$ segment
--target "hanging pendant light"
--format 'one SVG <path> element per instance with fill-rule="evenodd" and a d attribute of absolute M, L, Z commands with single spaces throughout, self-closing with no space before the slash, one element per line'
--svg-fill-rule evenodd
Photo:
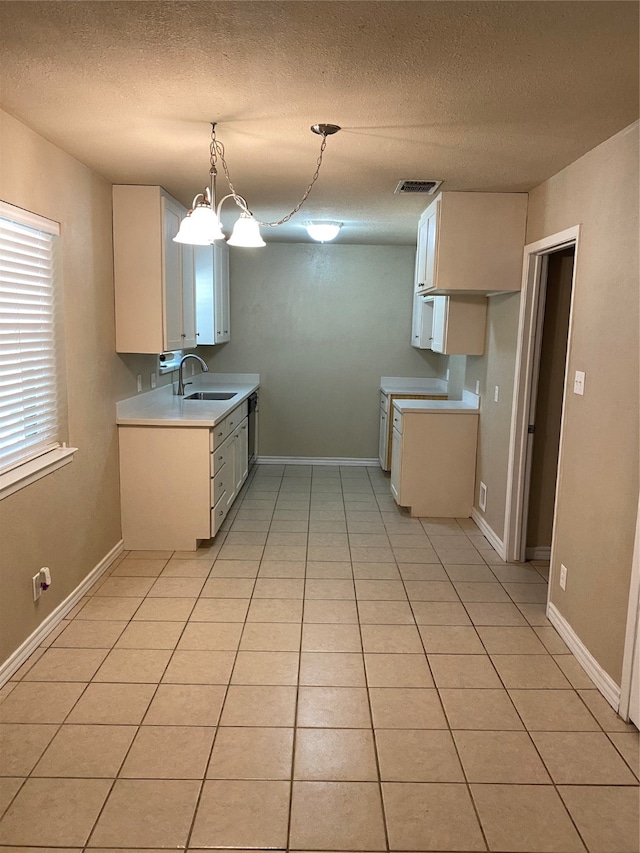
<path fill-rule="evenodd" d="M 220 210 L 223 202 L 228 198 L 233 198 L 242 211 L 234 226 L 231 237 L 228 241 L 229 245 L 240 247 L 261 247 L 266 245 L 260 233 L 260 227 L 276 227 L 289 221 L 300 209 L 306 201 L 318 177 L 328 136 L 336 133 L 342 128 L 332 124 L 315 124 L 310 128 L 313 133 L 322 136 L 322 140 L 314 174 L 302 197 L 293 210 L 281 219 L 273 222 L 263 222 L 256 219 L 244 198 L 237 193 L 233 185 L 225 158 L 223 145 L 216 138 L 216 124 L 212 123 L 210 147 L 210 187 L 194 198 L 192 208 L 181 222 L 179 232 L 173 239 L 177 242 L 198 245 L 207 245 L 217 240 L 225 239 L 221 229 Z M 224 197 L 216 207 L 216 181 L 218 156 L 221 162 L 230 193 Z"/>

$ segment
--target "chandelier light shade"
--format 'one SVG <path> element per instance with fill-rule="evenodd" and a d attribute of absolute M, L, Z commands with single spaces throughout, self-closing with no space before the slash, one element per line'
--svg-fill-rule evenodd
<path fill-rule="evenodd" d="M 258 223 L 254 216 L 244 210 L 235 224 L 231 236 L 228 240 L 228 244 L 232 246 L 249 248 L 256 247 L 264 247 L 266 244 L 261 235 Z"/>
<path fill-rule="evenodd" d="M 337 236 L 341 228 L 343 223 L 334 221 L 313 221 L 304 223 L 309 236 L 314 240 L 322 243 L 334 240 Z"/>
<path fill-rule="evenodd" d="M 209 188 L 206 192 L 195 197 L 192 208 L 182 221 L 177 235 L 173 238 L 175 242 L 197 245 L 208 245 L 217 240 L 224 240 L 224 235 L 220 226 L 219 217 L 212 206 Z"/>
<path fill-rule="evenodd" d="M 207 245 L 226 238 L 221 229 L 220 211 L 222 204 L 227 198 L 233 198 L 241 211 L 240 218 L 236 221 L 228 245 L 243 247 L 261 247 L 266 245 L 260 233 L 260 227 L 276 227 L 289 221 L 301 208 L 306 201 L 318 177 L 328 136 L 336 133 L 342 128 L 332 124 L 314 124 L 311 128 L 312 132 L 322 137 L 319 155 L 316 162 L 316 169 L 310 182 L 297 205 L 281 219 L 273 222 L 263 222 L 256 219 L 244 198 L 237 193 L 232 182 L 224 154 L 224 147 L 216 138 L 216 124 L 212 122 L 211 126 L 209 186 L 194 198 L 191 210 L 182 221 L 177 235 L 173 238 L 175 242 L 197 245 Z M 222 198 L 216 208 L 216 181 L 218 173 L 218 159 L 220 160 L 230 192 Z M 319 237 L 312 237 L 323 242 L 334 239 L 343 223 L 319 223 L 325 227 L 330 224 L 336 231 L 329 236 Z"/>

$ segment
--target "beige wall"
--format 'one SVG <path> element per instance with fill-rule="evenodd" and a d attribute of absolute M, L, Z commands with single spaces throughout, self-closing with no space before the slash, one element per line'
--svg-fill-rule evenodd
<path fill-rule="evenodd" d="M 638 129 L 636 125 L 602 144 L 530 193 L 527 240 L 528 244 L 578 224 L 581 228 L 576 273 L 569 361 L 569 378 L 578 370 L 586 371 L 585 396 L 567 395 L 553 565 L 562 563 L 568 567 L 567 591 L 561 591 L 554 577 L 550 598 L 594 657 L 615 682 L 620 684 L 633 540 L 638 498 L 639 289 L 638 284 Z M 490 341 L 486 357 L 468 360 L 466 387 L 472 390 L 478 377 L 484 394 L 478 475 L 489 487 L 486 519 L 497 535 L 503 537 L 509 431 L 513 390 L 519 294 L 490 299 Z M 499 377 L 503 379 L 500 404 L 489 402 Z"/>
<path fill-rule="evenodd" d="M 230 259 L 231 281 L 231 342 L 214 348 L 203 348 L 212 370 L 261 373 L 259 455 L 278 456 L 376 458 L 378 451 L 379 380 L 382 375 L 411 376 L 443 376 L 448 360 L 433 353 L 423 353 L 410 346 L 414 248 L 392 246 L 273 244 L 259 250 L 232 249 Z"/>
<path fill-rule="evenodd" d="M 553 563 L 568 567 L 567 589 L 560 590 L 556 571 L 550 598 L 606 672 L 620 685 L 638 491 L 639 384 L 638 129 L 636 125 L 598 147 L 535 190 L 530 197 L 527 239 L 530 243 L 579 223 L 581 228 L 577 260 L 568 371 L 570 383 L 576 370 L 586 371 L 584 397 L 569 393 L 566 398 Z"/>
<path fill-rule="evenodd" d="M 492 529 L 501 540 L 504 534 L 504 525 L 510 428 L 520 293 L 491 296 L 488 301 L 486 346 L 484 356 L 467 356 L 465 389 L 475 392 L 477 380 L 480 384 L 481 408 L 478 438 L 475 505 L 477 509 L 480 482 L 484 482 L 487 487 L 487 498 L 486 511 L 482 514 Z M 498 402 L 493 401 L 496 384 L 500 390 Z"/>
<path fill-rule="evenodd" d="M 114 333 L 111 234 L 111 188 L 107 182 L 9 116 L 0 112 L 0 199 L 61 222 L 62 238 L 66 353 L 70 444 L 80 449 L 71 464 L 0 501 L 0 662 L 4 661 L 71 592 L 120 539 L 120 521 L 114 399 L 117 391 L 121 396 L 135 394 L 135 381 L 114 352 Z M 32 602 L 31 577 L 43 566 L 50 566 L 54 585 L 37 603 Z"/>

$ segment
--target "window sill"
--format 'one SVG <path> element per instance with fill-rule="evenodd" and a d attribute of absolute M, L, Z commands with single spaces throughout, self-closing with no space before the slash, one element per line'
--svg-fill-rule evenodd
<path fill-rule="evenodd" d="M 57 448 L 10 471 L 0 475 L 0 500 L 16 492 L 58 469 L 71 462 L 78 448 L 66 447 Z"/>

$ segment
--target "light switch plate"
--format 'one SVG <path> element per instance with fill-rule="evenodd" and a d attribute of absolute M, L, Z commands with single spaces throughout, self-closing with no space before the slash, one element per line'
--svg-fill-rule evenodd
<path fill-rule="evenodd" d="M 499 400 L 499 387 L 497 384 L 494 389 L 494 402 L 498 402 Z"/>
<path fill-rule="evenodd" d="M 574 381 L 574 393 L 580 395 L 584 395 L 585 375 L 585 371 L 576 371 Z"/>

